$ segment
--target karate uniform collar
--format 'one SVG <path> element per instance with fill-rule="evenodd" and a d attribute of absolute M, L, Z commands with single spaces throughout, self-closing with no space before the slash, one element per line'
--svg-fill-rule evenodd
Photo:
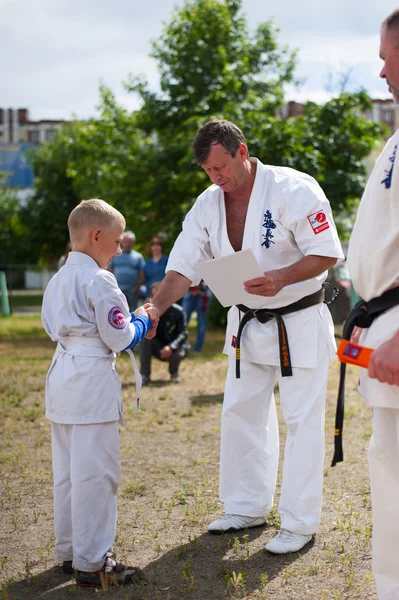
<path fill-rule="evenodd" d="M 71 251 L 68 256 L 66 264 L 71 265 L 85 265 L 89 267 L 94 267 L 98 269 L 100 268 L 96 261 L 87 254 L 81 252 Z"/>

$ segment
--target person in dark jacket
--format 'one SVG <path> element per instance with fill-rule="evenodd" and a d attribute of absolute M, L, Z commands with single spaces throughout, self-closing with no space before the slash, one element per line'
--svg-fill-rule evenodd
<path fill-rule="evenodd" d="M 151 359 L 153 356 L 158 359 L 169 363 L 170 382 L 176 383 L 180 383 L 179 367 L 182 360 L 187 356 L 190 346 L 188 342 L 187 321 L 185 313 L 182 307 L 177 304 L 172 304 L 160 318 L 156 334 L 152 339 L 143 339 L 139 347 L 140 354 L 141 372 L 143 385 L 147 385 L 150 381 L 151 377 Z M 151 297 L 155 294 L 161 282 L 156 282 L 151 285 Z"/>

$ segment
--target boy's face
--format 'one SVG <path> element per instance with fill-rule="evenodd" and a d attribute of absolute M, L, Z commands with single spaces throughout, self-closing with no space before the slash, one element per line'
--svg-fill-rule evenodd
<path fill-rule="evenodd" d="M 121 243 L 123 236 L 124 226 L 118 222 L 106 229 L 98 230 L 94 233 L 95 257 L 94 257 L 98 265 L 103 269 L 107 269 L 110 262 L 114 257 L 121 254 Z"/>

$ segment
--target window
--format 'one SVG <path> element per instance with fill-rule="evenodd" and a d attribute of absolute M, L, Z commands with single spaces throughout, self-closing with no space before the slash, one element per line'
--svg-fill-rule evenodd
<path fill-rule="evenodd" d="M 34 143 L 39 143 L 39 132 L 37 131 L 29 131 L 29 137 L 28 135 L 29 142 Z"/>
<path fill-rule="evenodd" d="M 384 112 L 384 119 L 386 123 L 391 123 L 393 120 L 393 112 L 392 110 L 388 110 Z"/>
<path fill-rule="evenodd" d="M 46 130 L 45 137 L 47 141 L 52 141 L 55 135 L 55 130 Z"/>

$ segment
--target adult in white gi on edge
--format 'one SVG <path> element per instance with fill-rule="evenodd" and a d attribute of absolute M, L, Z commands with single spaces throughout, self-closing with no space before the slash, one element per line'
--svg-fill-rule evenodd
<path fill-rule="evenodd" d="M 376 349 L 371 356 L 369 368 L 360 370 L 360 390 L 366 402 L 373 406 L 373 432 L 369 449 L 369 462 L 371 486 L 373 529 L 372 543 L 373 551 L 373 570 L 379 600 L 397 600 L 399 596 L 399 520 L 397 512 L 399 501 L 399 304 L 376 318 L 369 329 L 364 329 L 360 338 L 360 344 Z M 356 290 L 363 300 L 368 301 L 399 285 L 399 130 L 387 143 L 372 172 L 360 204 L 349 247 L 348 262 L 350 273 Z M 380 76 L 386 79 L 395 102 L 399 105 L 399 8 L 382 23 L 380 56 L 384 63 Z M 356 342 L 359 334 L 358 329 L 351 338 Z"/>
<path fill-rule="evenodd" d="M 234 340 L 239 326 L 239 310 L 233 306 L 229 312 L 224 352 L 230 355 L 222 414 L 220 476 L 220 499 L 224 502 L 226 514 L 209 525 L 210 533 L 222 533 L 263 524 L 272 507 L 278 466 L 278 429 L 273 392 L 275 381 L 279 382 L 283 414 L 288 427 L 280 505 L 281 529 L 277 536 L 265 546 L 267 550 L 278 554 L 297 551 L 310 541 L 318 527 L 321 509 L 324 449 L 324 411 L 328 365 L 335 355 L 334 331 L 329 311 L 323 302 L 284 316 L 290 346 L 293 376 L 281 378 L 277 327 L 274 319 L 265 324 L 252 319 L 243 330 L 241 349 L 241 378 L 236 380 Z M 200 280 L 194 269 L 195 262 L 250 248 L 264 271 L 264 277 L 246 282 L 245 287 L 248 292 L 264 296 L 264 308 L 284 307 L 319 291 L 330 267 L 343 257 L 328 201 L 316 181 L 307 175 L 291 169 L 268 166 L 249 156 L 245 138 L 240 129 L 228 121 L 213 119 L 200 129 L 193 144 L 196 161 L 207 173 L 213 183 L 197 200 L 185 219 L 182 232 L 176 241 L 169 259 L 166 277 L 152 302 L 161 312 L 184 293 L 192 283 L 197 286 Z"/>

